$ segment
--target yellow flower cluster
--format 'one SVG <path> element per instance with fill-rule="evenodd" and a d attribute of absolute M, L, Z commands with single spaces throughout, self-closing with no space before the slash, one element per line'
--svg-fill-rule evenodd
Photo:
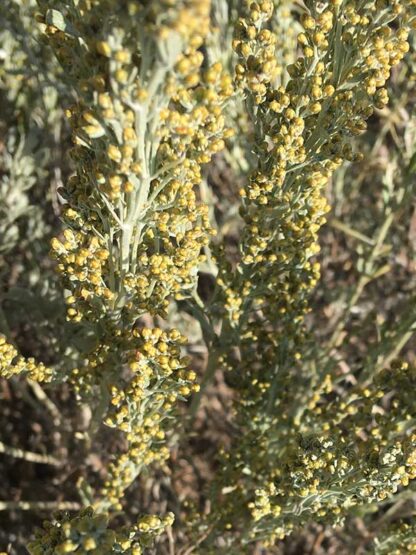
<path fill-rule="evenodd" d="M 142 516 L 135 525 L 115 530 L 109 527 L 109 516 L 103 513 L 99 514 L 95 513 L 93 508 L 88 507 L 72 518 L 66 513 L 52 522 L 45 522 L 42 529 L 36 533 L 36 539 L 28 545 L 29 553 L 33 555 L 61 555 L 74 552 L 84 555 L 88 554 L 93 555 L 123 553 L 127 555 L 143 555 L 147 547 L 151 546 L 155 538 L 161 534 L 167 527 L 172 525 L 174 518 L 172 513 L 168 513 L 165 517 L 161 518 L 153 515 Z"/>
<path fill-rule="evenodd" d="M 0 377 L 8 379 L 16 375 L 22 374 L 33 381 L 42 382 L 47 382 L 51 381 L 53 374 L 53 370 L 47 367 L 42 363 L 38 363 L 32 357 L 26 358 L 18 354 L 18 352 L 14 346 L 7 342 L 6 338 L 2 335 L 0 335 Z"/>
<path fill-rule="evenodd" d="M 158 424 L 162 419 L 162 410 L 164 406 L 170 408 L 177 395 L 187 396 L 190 392 L 188 384 L 194 382 L 195 372 L 184 370 L 189 363 L 188 357 L 181 357 L 180 345 L 186 343 L 186 339 L 175 329 L 166 332 L 159 328 L 133 329 L 133 336 L 129 343 L 130 350 L 127 354 L 128 360 L 128 367 L 132 373 L 133 377 L 127 389 L 121 390 L 115 386 L 111 386 L 111 403 L 113 410 L 107 419 L 107 425 L 115 426 L 129 433 L 137 440 L 137 422 L 140 422 L 139 426 L 144 425 L 141 421 L 144 415 L 139 408 L 146 396 L 146 390 L 154 380 L 160 388 L 160 405 L 154 415 L 147 415 L 148 420 L 146 426 L 152 431 L 152 435 L 162 434 Z M 177 393 L 169 392 L 171 379 L 180 385 Z M 173 396 L 168 401 L 165 395 L 165 391 Z M 151 421 L 153 416 L 156 421 Z"/>
<path fill-rule="evenodd" d="M 91 300 L 102 298 L 107 301 L 111 301 L 114 296 L 113 292 L 107 287 L 105 279 L 108 274 L 108 263 L 109 251 L 104 247 L 97 236 L 76 231 L 66 228 L 61 242 L 58 238 L 51 239 L 52 255 L 58 261 L 57 270 L 62 276 L 65 283 L 72 294 L 65 299 L 68 306 L 67 315 L 69 319 L 76 322 L 81 320 L 83 312 L 91 309 L 90 304 Z"/>
<path fill-rule="evenodd" d="M 310 259 L 319 252 L 318 234 L 329 208 L 323 190 L 335 169 L 344 161 L 357 159 L 349 142 L 352 136 L 366 128 L 365 122 L 387 93 L 383 87 L 392 67 L 402 58 L 408 47 L 406 40 L 412 13 L 406 9 L 407 4 L 395 2 L 370 25 L 368 21 L 377 10 L 378 2 L 369 2 L 357 12 L 338 2 L 307 2 L 307 9 L 302 17 L 303 31 L 299 37 L 300 44 L 305 46 L 296 62 L 288 67 L 289 79 L 286 86 L 275 87 L 276 69 L 273 55 L 277 38 L 267 27 L 273 9 L 272 2 L 247 2 L 246 16 L 237 23 L 234 44 L 239 60 L 236 69 L 236 78 L 247 95 L 247 105 L 252 114 L 255 137 L 253 146 L 257 159 L 257 166 L 241 193 L 243 200 L 241 212 L 245 226 L 240 244 L 241 258 L 238 272 L 231 274 L 227 267 L 221 272 L 218 282 L 224 291 L 224 302 L 229 320 L 241 339 L 242 360 L 247 362 L 240 385 L 246 389 L 252 403 L 254 386 L 262 400 L 278 372 L 282 376 L 297 366 L 305 336 L 302 323 L 309 310 L 308 298 L 320 275 L 319 264 Z M 277 387 L 266 396 L 265 404 L 271 409 Z M 264 364 L 272 370 L 259 378 L 258 371 Z"/>
<path fill-rule="evenodd" d="M 175 329 L 164 331 L 159 328 L 133 329 L 133 336 L 128 343 L 129 350 L 125 352 L 126 362 L 131 378 L 127 384 L 115 376 L 114 382 L 108 385 L 110 400 L 110 407 L 105 422 L 108 426 L 117 428 L 125 432 L 129 445 L 128 452 L 122 455 L 109 469 L 109 476 L 102 491 L 102 504 L 120 509 L 120 500 L 126 487 L 132 482 L 143 467 L 155 462 L 161 463 L 168 458 L 169 452 L 164 443 L 166 433 L 165 428 L 169 416 L 178 399 L 186 399 L 191 392 L 200 390 L 196 382 L 196 373 L 188 368 L 189 358 L 181 356 L 181 347 L 187 340 Z"/>
<path fill-rule="evenodd" d="M 169 430 L 167 425 L 172 411 L 179 400 L 185 400 L 191 393 L 199 390 L 199 385 L 195 383 L 197 374 L 188 368 L 189 358 L 181 354 L 182 347 L 187 341 L 176 329 L 164 330 L 157 328 L 134 328 L 130 331 L 123 331 L 107 324 L 106 334 L 87 355 L 83 364 L 72 370 L 69 380 L 78 397 L 91 402 L 99 395 L 103 408 L 98 413 L 98 419 L 102 419 L 107 426 L 118 429 L 125 433 L 129 448 L 108 468 L 108 476 L 97 505 L 107 510 L 111 507 L 121 509 L 120 501 L 124 491 L 132 482 L 144 467 L 154 462 L 162 463 L 168 458 L 169 452 L 165 445 L 166 434 Z"/>
<path fill-rule="evenodd" d="M 248 503 L 253 515 L 252 524 L 243 541 L 270 538 L 271 543 L 312 518 L 339 521 L 350 505 L 383 499 L 395 492 L 398 486 L 414 478 L 414 458 L 415 440 L 412 429 L 392 431 L 386 414 L 379 427 L 371 427 L 378 391 L 368 397 L 364 391 L 356 391 L 357 403 L 340 403 L 338 417 L 319 405 L 321 395 L 333 391 L 330 375 L 315 397 L 308 376 L 302 376 L 300 362 L 309 348 L 303 319 L 309 311 L 309 297 L 319 277 L 320 267 L 312 258 L 319 252 L 318 233 L 329 207 L 323 191 L 334 171 L 343 161 L 354 161 L 360 157 L 352 151 L 351 138 L 366 129 L 366 121 L 376 107 L 382 108 L 388 99 L 384 86 L 392 69 L 406 54 L 408 30 L 414 23 L 413 2 L 367 2 L 360 5 L 337 1 L 305 2 L 306 8 L 301 18 L 303 29 L 298 38 L 301 55 L 288 69 L 287 85 L 276 85 L 279 70 L 273 56 L 277 40 L 269 26 L 274 4 L 267 1 L 247 2 L 245 14 L 236 25 L 234 47 L 237 54 L 236 79 L 243 89 L 254 132 L 253 145 L 257 165 L 242 190 L 244 230 L 240 245 L 241 259 L 234 273 L 225 264 L 217 281 L 223 290 L 226 317 L 234 333 L 229 334 L 239 349 L 238 375 L 228 378 L 240 394 L 236 404 L 237 420 L 241 428 L 238 448 L 225 456 L 223 472 L 224 487 L 230 489 L 230 505 L 224 504 L 224 523 L 228 522 L 235 503 Z M 411 406 L 410 400 L 403 397 L 392 420 L 397 425 Z M 227 353 L 221 356 L 227 367 L 232 369 L 235 363 Z M 305 397 L 312 398 L 307 414 L 301 410 Z M 240 529 L 246 529 L 245 516 L 241 514 Z M 414 379 L 406 375 L 407 387 Z"/>
<path fill-rule="evenodd" d="M 387 499 L 416 477 L 416 445 L 415 410 L 411 392 L 416 378 L 416 370 L 399 361 L 390 368 L 380 373 L 369 386 L 358 385 L 339 395 L 328 378 L 326 390 L 314 407 L 306 410 L 299 421 L 295 411 L 289 412 L 278 429 L 270 418 L 268 430 L 264 425 L 264 420 L 257 424 L 263 425 L 263 432 L 252 429 L 232 456 L 233 462 L 242 473 L 232 489 L 228 503 L 233 504 L 238 497 L 241 502 L 251 496 L 246 502 L 253 519 L 249 527 L 241 521 L 243 544 L 260 539 L 271 545 L 312 520 L 340 524 L 353 507 Z M 225 502 L 222 507 L 224 524 L 228 521 L 235 510 Z M 228 480 L 237 474 L 228 467 L 227 454 L 225 461 Z M 249 448 L 256 452 L 254 457 L 249 454 Z M 331 402 L 329 393 L 336 398 Z"/>
<path fill-rule="evenodd" d="M 118 3 L 108 0 L 84 0 L 74 3 L 40 0 L 42 28 L 76 93 L 76 103 L 67 110 L 74 143 L 72 154 L 77 172 L 67 183 L 63 192 L 66 202 L 63 237 L 52 240 L 52 252 L 69 295 L 66 299 L 68 320 L 83 321 L 95 331 L 95 344 L 71 373 L 70 380 L 78 397 L 91 402 L 99 396 L 101 409 L 97 418 L 127 434 L 128 448 L 111 466 L 97 507 L 119 509 L 123 493 L 145 465 L 168 458 L 165 441 L 167 418 L 177 403 L 198 389 L 195 373 L 186 368 L 188 361 L 180 352 L 185 340 L 178 331 L 159 328 L 139 328 L 141 316 L 166 316 L 170 300 L 186 298 L 196 285 L 198 269 L 211 233 L 207 207 L 201 203 L 197 188 L 201 181 L 201 167 L 224 147 L 224 142 L 232 133 L 226 127 L 221 110 L 233 92 L 232 80 L 219 63 L 208 64 L 200 48 L 209 30 L 210 0 L 158 0 L 151 2 L 136 0 Z"/>
<path fill-rule="evenodd" d="M 218 63 L 203 71 L 204 57 L 198 49 L 209 27 L 209 1 L 184 0 L 174 5 L 169 2 L 155 2 L 150 11 L 142 2 L 132 1 L 115 8 L 114 3 L 81 2 L 76 9 L 58 5 L 43 1 L 45 32 L 63 66 L 73 80 L 79 96 L 77 104 L 67 110 L 72 129 L 75 146 L 72 154 L 77 166 L 77 173 L 68 183 L 65 193 L 70 208 L 65 215 L 66 222 L 77 236 L 77 244 L 69 257 L 62 259 L 60 269 L 72 284 L 71 292 L 79 306 L 71 307 L 71 319 L 94 318 L 93 312 L 102 306 L 104 310 L 134 309 L 135 317 L 147 311 L 165 315 L 169 296 L 181 297 L 194 286 L 201 250 L 211 233 L 206 208 L 198 202 L 195 190 L 201 180 L 201 166 L 224 146 L 224 139 L 231 134 L 225 127 L 222 106 L 232 92 L 231 79 Z M 100 245 L 100 252 L 107 249 L 108 269 L 96 289 L 90 290 L 86 300 L 85 288 L 73 278 L 71 255 L 83 257 L 93 234 Z M 103 6 L 108 8 L 108 20 L 98 37 L 94 29 L 101 26 Z M 132 38 L 138 25 L 145 31 L 139 42 Z M 88 263 L 101 265 L 95 254 Z M 56 241 L 52 249 L 61 251 Z"/>
<path fill-rule="evenodd" d="M 392 67 L 399 62 L 408 48 L 405 8 L 396 2 L 391 8 L 393 20 L 399 20 L 398 30 L 394 28 L 389 11 L 370 27 L 369 21 L 377 7 L 375 2 L 368 3 L 358 16 L 351 6 L 345 9 L 335 2 L 307 3 L 309 9 L 302 19 L 304 30 L 298 37 L 303 53 L 288 69 L 290 78 L 286 86 L 275 87 L 276 63 L 274 56 L 276 37 L 265 25 L 272 15 L 272 2 L 248 2 L 247 16 L 237 24 L 234 46 L 240 60 L 236 68 L 236 80 L 245 88 L 258 134 L 256 149 L 259 164 L 241 193 L 245 202 L 242 213 L 245 223 L 245 234 L 241 245 L 243 279 L 234 290 L 244 289 L 248 299 L 233 316 L 234 320 L 246 313 L 249 303 L 267 315 L 290 313 L 291 318 L 301 317 L 306 306 L 295 307 L 296 300 L 303 300 L 307 291 L 313 288 L 319 275 L 318 268 L 309 262 L 310 257 L 318 252 L 317 233 L 324 221 L 328 206 L 322 192 L 333 172 L 343 160 L 354 160 L 359 156 L 353 154 L 349 143 L 350 137 L 366 129 L 365 120 L 372 114 L 373 106 L 382 107 L 387 101 L 387 92 L 383 87 Z M 361 45 L 351 51 L 349 45 Z"/>

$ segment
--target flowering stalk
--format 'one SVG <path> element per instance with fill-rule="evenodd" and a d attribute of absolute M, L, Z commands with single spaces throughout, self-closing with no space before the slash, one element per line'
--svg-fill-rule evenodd
<path fill-rule="evenodd" d="M 248 2 L 246 12 L 236 26 L 234 47 L 240 59 L 236 67 L 236 80 L 243 89 L 254 129 L 253 149 L 257 158 L 256 166 L 241 193 L 243 201 L 241 212 L 245 225 L 240 243 L 241 258 L 234 272 L 224 264 L 217 279 L 224 292 L 226 343 L 223 356 L 226 369 L 238 367 L 238 375 L 230 379 L 239 394 L 236 406 L 236 421 L 241 429 L 236 446 L 224 456 L 223 495 L 220 512 L 225 531 L 233 513 L 233 524 L 242 532 L 242 543 L 258 540 L 274 542 L 311 518 L 340 521 L 348 504 L 366 503 L 370 492 L 384 497 L 395 491 L 398 465 L 409 456 L 409 480 L 414 477 L 413 457 L 415 440 L 410 438 L 406 455 L 390 436 L 382 441 L 391 454 L 391 465 L 377 477 L 377 486 L 372 477 L 380 460 L 373 466 L 370 451 L 368 469 L 356 466 L 357 454 L 332 428 L 331 419 L 324 409 L 326 394 L 335 393 L 331 375 L 323 375 L 317 391 L 309 391 L 311 375 L 302 375 L 301 362 L 310 342 L 304 322 L 309 310 L 309 297 L 319 278 L 319 264 L 312 259 L 319 251 L 318 234 L 329 208 L 323 192 L 334 171 L 342 162 L 360 160 L 360 155 L 353 152 L 350 139 L 363 131 L 375 107 L 382 108 L 388 101 L 385 85 L 391 71 L 408 50 L 407 36 L 414 17 L 411 2 L 386 4 L 367 0 L 358 6 L 336 0 L 307 3 L 302 18 L 303 32 L 297 36 L 301 55 L 287 70 L 289 76 L 286 85 L 276 85 L 279 69 L 274 56 L 277 38 L 267 26 L 274 10 L 271 2 Z M 322 454 L 329 448 L 328 463 L 324 463 L 318 454 L 302 468 L 308 441 Z M 341 470 L 345 450 L 351 453 L 345 483 L 338 470 L 331 479 L 332 465 Z M 230 345 L 238 346 L 238 363 L 230 357 Z M 328 477 L 319 474 L 321 464 L 330 471 Z M 385 394 L 375 387 L 374 396 Z M 350 404 L 339 399 L 340 406 L 346 407 Z M 355 428 L 346 419 L 347 430 Z M 242 507 L 237 518 L 235 506 Z M 268 499 L 279 500 L 275 506 Z M 372 449 L 370 440 L 365 449 Z M 247 510 L 252 510 L 252 522 Z"/>
<path fill-rule="evenodd" d="M 242 258 L 233 284 L 227 277 L 223 280 L 229 317 L 240 336 L 256 360 L 267 359 L 282 377 L 280 360 L 284 359 L 286 367 L 296 366 L 304 336 L 303 320 L 308 311 L 308 297 L 319 276 L 319 265 L 310 259 L 319 251 L 317 235 L 329 208 L 322 192 L 334 170 L 345 160 L 358 160 L 359 154 L 352 153 L 351 138 L 366 128 L 366 121 L 376 107 L 383 107 L 387 101 L 387 92 L 384 86 L 392 66 L 398 63 L 408 48 L 406 40 L 409 31 L 403 26 L 409 18 L 402 7 L 386 9 L 373 18 L 375 3 L 367 3 L 359 13 L 339 2 L 323 2 L 310 4 L 303 17 L 304 32 L 297 38 L 304 54 L 288 69 L 290 79 L 286 87 L 274 87 L 276 67 L 273 57 L 275 36 L 263 27 L 272 14 L 272 7 L 267 2 L 256 8 L 251 6 L 247 16 L 237 27 L 235 45 L 241 61 L 236 67 L 237 77 L 247 91 L 247 100 L 261 142 L 257 141 L 258 167 L 253 173 L 246 188 L 241 191 L 244 202 L 242 210 L 245 226 L 241 247 Z M 391 25 L 399 17 L 400 28 L 394 31 Z M 274 404 L 273 393 L 269 393 L 269 407 Z M 256 332 L 261 333 L 261 340 L 256 339 Z M 269 332 L 264 322 L 271 323 Z M 279 333 L 286 338 L 279 342 Z M 259 345 L 261 353 L 252 347 Z M 246 375 L 250 384 L 250 371 Z"/>
<path fill-rule="evenodd" d="M 77 104 L 68 109 L 75 145 L 72 154 L 77 170 L 67 185 L 64 239 L 53 239 L 52 246 L 65 287 L 70 291 L 67 301 L 69 320 L 94 326 L 96 347 L 85 355 L 85 363 L 72 371 L 71 380 L 80 398 L 93 398 L 98 388 L 107 425 L 121 429 L 127 436 L 129 448 L 110 469 L 110 475 L 102 492 L 101 506 L 119 506 L 119 498 L 144 465 L 167 458 L 164 427 L 177 399 L 183 399 L 196 389 L 194 372 L 186 369 L 188 362 L 180 353 L 185 340 L 178 331 L 140 327 L 140 318 L 146 315 L 165 317 L 170 298 L 185 298 L 195 286 L 201 250 L 210 231 L 206 207 L 197 201 L 195 189 L 201 178 L 201 165 L 223 146 L 226 134 L 220 108 L 230 93 L 230 81 L 218 63 L 202 71 L 203 56 L 198 50 L 209 28 L 209 2 L 185 0 L 166 10 L 163 2 L 151 3 L 132 1 L 117 7 L 111 2 L 49 2 L 42 0 L 40 4 L 45 33 L 77 94 Z"/>

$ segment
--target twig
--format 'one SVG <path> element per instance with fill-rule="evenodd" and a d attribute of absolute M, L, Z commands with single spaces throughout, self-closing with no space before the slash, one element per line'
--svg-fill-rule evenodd
<path fill-rule="evenodd" d="M 193 422 L 198 411 L 202 396 L 205 391 L 206 387 L 210 384 L 214 376 L 217 369 L 220 353 L 218 349 L 212 349 L 209 353 L 208 363 L 200 386 L 200 390 L 195 394 L 192 400 L 189 412 L 189 423 L 191 426 Z"/>
<path fill-rule="evenodd" d="M 41 386 L 37 382 L 27 379 L 28 384 L 34 394 L 38 400 L 42 402 L 42 403 L 51 415 L 53 418 L 53 422 L 55 426 L 61 426 L 61 418 L 60 411 L 52 401 L 46 394 Z"/>
<path fill-rule="evenodd" d="M 189 555 L 194 552 L 197 547 L 207 538 L 208 538 L 211 533 L 213 530 L 214 526 L 212 525 L 208 527 L 208 528 L 196 541 L 192 546 L 188 547 L 184 547 L 179 553 L 179 555 Z"/>
<path fill-rule="evenodd" d="M 172 531 L 172 529 L 169 525 L 169 527 L 167 527 L 166 532 L 168 538 L 169 546 L 169 555 L 175 555 L 175 543 Z"/>
<path fill-rule="evenodd" d="M 364 289 L 373 278 L 373 267 L 376 260 L 380 254 L 385 239 L 389 229 L 393 223 L 394 213 L 390 211 L 379 230 L 365 267 L 370 270 L 361 275 L 349 298 L 346 309 L 344 313 L 337 323 L 325 350 L 325 354 L 328 354 L 333 348 L 337 346 L 340 336 L 345 327 L 352 309 L 357 303 L 362 294 Z"/>
<path fill-rule="evenodd" d="M 344 233 L 369 245 L 374 246 L 375 242 L 373 238 L 370 238 L 362 233 L 352 228 L 338 219 L 336 218 L 331 218 L 328 223 L 332 227 Z"/>
<path fill-rule="evenodd" d="M 64 463 L 60 460 L 52 456 L 36 453 L 5 445 L 4 443 L 0 441 L 0 452 L 13 457 L 23 459 L 31 462 L 50 465 L 55 466 L 60 466 Z"/>
<path fill-rule="evenodd" d="M 77 511 L 81 509 L 81 504 L 77 502 L 65 501 L 60 502 L 58 501 L 49 501 L 44 502 L 40 501 L 0 501 L 0 511 L 15 510 L 19 510 L 28 511 L 32 510 L 37 511 Z"/>

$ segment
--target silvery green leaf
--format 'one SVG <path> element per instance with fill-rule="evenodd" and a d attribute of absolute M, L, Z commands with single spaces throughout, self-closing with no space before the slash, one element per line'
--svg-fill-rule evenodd
<path fill-rule="evenodd" d="M 57 10 L 53 9 L 49 9 L 46 13 L 45 20 L 47 24 L 55 26 L 59 30 L 69 35 L 78 36 L 78 34 L 72 24 L 66 20 L 61 12 Z"/>

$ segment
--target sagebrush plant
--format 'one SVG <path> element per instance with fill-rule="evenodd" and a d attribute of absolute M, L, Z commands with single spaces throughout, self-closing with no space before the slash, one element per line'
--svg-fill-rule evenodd
<path fill-rule="evenodd" d="M 360 517 L 370 531 L 361 549 L 369 553 L 403 553 L 416 551 L 413 516 L 396 511 L 404 496 L 412 496 L 416 474 L 416 372 L 409 346 L 416 323 L 414 278 L 406 289 L 390 288 L 387 301 L 371 286 L 394 273 L 404 250 L 413 261 L 411 238 L 402 236 L 413 221 L 411 211 L 416 169 L 415 58 L 412 33 L 416 25 L 416 0 L 239 1 L 227 0 L 6 0 L 1 9 L 0 94 L 6 108 L 1 113 L 0 250 L 1 262 L 0 377 L 15 380 L 21 373 L 53 415 L 58 411 L 48 396 L 64 387 L 81 409 L 91 411 L 86 430 L 73 432 L 86 451 L 99 442 L 103 427 L 112 428 L 118 452 L 107 458 L 100 485 L 84 476 L 74 484 L 80 509 L 51 517 L 27 544 L 30 554 L 77 553 L 253 553 L 258 546 L 274 554 L 312 524 L 342 528 L 353 517 Z M 230 436 L 211 463 L 213 471 L 200 495 L 208 500 L 205 507 L 168 500 L 157 514 L 144 503 L 134 521 L 129 511 L 128 487 L 155 472 L 170 476 L 172 450 L 185 449 L 208 390 L 220 372 L 225 377 L 230 399 L 224 409 Z M 340 289 L 325 286 L 331 258 L 328 226 L 356 242 L 356 272 Z M 31 338 L 14 308 L 30 301 L 42 314 L 33 318 Z M 1 445 L 3 452 L 35 462 L 47 462 L 47 457 Z M 206 353 L 203 369 L 193 346 Z M 231 194 L 221 189 L 228 174 Z M 350 536 L 347 553 L 357 548 Z M 52 211 L 61 214 L 60 228 Z M 50 257 L 43 252 L 50 241 Z"/>

